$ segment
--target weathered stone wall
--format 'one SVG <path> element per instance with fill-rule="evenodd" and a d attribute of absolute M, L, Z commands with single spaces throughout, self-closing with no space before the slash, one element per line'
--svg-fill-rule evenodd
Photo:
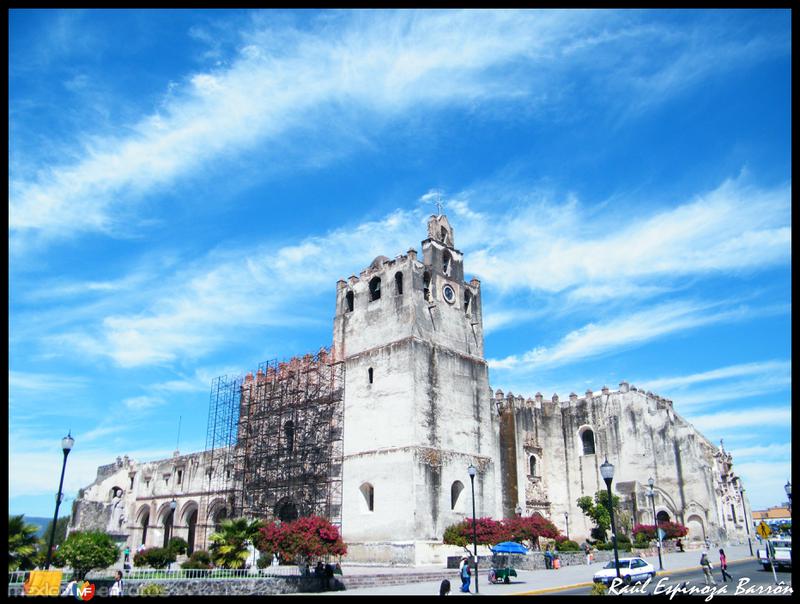
<path fill-rule="evenodd" d="M 716 536 L 725 528 L 720 521 L 718 472 L 714 446 L 673 410 L 671 402 L 652 394 L 639 391 L 623 382 L 619 391 L 611 392 L 605 389 L 598 395 L 589 391 L 581 398 L 574 394 L 563 400 L 556 396 L 547 401 L 538 393 L 535 399 L 526 399 L 497 391 L 496 397 L 503 402 L 504 412 L 513 413 L 517 453 L 518 485 L 526 512 L 541 511 L 566 533 L 568 513 L 570 537 L 579 542 L 589 535 L 592 524 L 576 505 L 577 498 L 606 489 L 598 467 L 607 458 L 616 467 L 612 486 L 614 493 L 622 497 L 621 527 L 637 523 L 654 524 L 653 512 L 647 480 L 654 477 L 656 513 L 666 513 L 670 520 L 687 524 L 690 519 L 701 527 L 693 537 Z M 585 453 L 581 435 L 587 429 L 594 433 L 595 454 Z M 729 498 L 741 511 L 742 499 L 729 489 Z M 728 526 L 732 537 L 744 532 L 743 522 L 738 527 Z M 535 476 L 530 473 L 530 456 L 536 457 Z"/>

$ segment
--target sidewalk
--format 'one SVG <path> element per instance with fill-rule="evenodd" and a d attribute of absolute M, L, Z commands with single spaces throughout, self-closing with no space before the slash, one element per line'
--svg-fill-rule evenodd
<path fill-rule="evenodd" d="M 600 562 L 585 566 L 567 566 L 557 570 L 516 571 L 519 575 L 508 584 L 489 584 L 486 571 L 482 570 L 479 577 L 479 594 L 484 595 L 510 595 L 590 585 L 594 573 L 605 564 Z M 460 582 L 456 570 L 439 568 L 440 576 L 430 581 L 360 588 L 349 588 L 344 591 L 326 593 L 321 595 L 438 595 L 441 579 L 448 578 L 451 583 L 451 595 L 473 595 L 459 592 Z M 663 555 L 664 574 L 690 568 L 699 568 L 700 550 L 692 550 L 681 553 L 671 553 Z M 436 573 L 436 567 L 413 568 L 364 568 L 345 569 L 345 579 L 361 575 L 385 573 L 395 575 L 393 582 L 399 580 L 401 575 L 425 572 Z M 750 558 L 747 543 L 743 545 L 723 545 L 729 562 Z M 658 570 L 658 555 L 645 557 L 648 562 Z M 711 561 L 718 563 L 718 546 L 710 551 Z M 474 592 L 474 576 L 470 592 Z M 622 552 L 620 557 L 629 556 Z"/>

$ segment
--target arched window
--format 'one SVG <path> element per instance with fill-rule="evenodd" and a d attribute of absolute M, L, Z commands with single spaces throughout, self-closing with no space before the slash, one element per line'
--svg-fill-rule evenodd
<path fill-rule="evenodd" d="M 291 420 L 284 423 L 284 431 L 286 446 L 286 452 L 290 454 L 293 450 L 294 438 L 295 431 L 293 422 Z"/>
<path fill-rule="evenodd" d="M 395 279 L 396 295 L 403 295 L 403 273 L 398 271 L 395 275 Z"/>
<path fill-rule="evenodd" d="M 451 510 L 454 510 L 458 501 L 460 495 L 464 488 L 464 484 L 459 481 L 455 481 L 451 487 Z"/>
<path fill-rule="evenodd" d="M 537 466 L 536 468 L 537 462 L 535 455 L 531 455 L 529 459 L 529 475 L 533 477 L 534 477 L 538 474 L 536 474 Z"/>
<path fill-rule="evenodd" d="M 193 553 L 195 544 L 198 513 L 197 509 L 194 509 L 189 516 L 187 521 L 188 527 L 188 544 L 187 555 L 191 555 Z"/>
<path fill-rule="evenodd" d="M 583 448 L 583 454 L 586 455 L 595 454 L 595 444 L 593 431 L 590 429 L 586 429 L 581 435 L 582 442 Z"/>
<path fill-rule="evenodd" d="M 345 299 L 346 303 L 346 312 L 352 312 L 354 308 L 354 294 L 352 290 L 347 292 Z"/>
<path fill-rule="evenodd" d="M 368 378 L 369 384 L 372 384 L 373 382 L 374 375 L 373 368 L 371 367 L 369 368 L 368 369 Z"/>
<path fill-rule="evenodd" d="M 423 275 L 423 287 L 424 299 L 429 301 L 431 299 L 430 290 L 430 282 L 431 280 L 429 272 L 425 271 Z"/>
<path fill-rule="evenodd" d="M 369 483 L 363 483 L 360 488 L 361 493 L 364 499 L 366 507 L 366 511 L 374 512 L 374 490 L 373 486 Z"/>
<path fill-rule="evenodd" d="M 449 276 L 452 264 L 452 256 L 446 249 L 443 255 L 443 270 L 444 274 Z"/>
<path fill-rule="evenodd" d="M 657 521 L 660 525 L 662 523 L 666 523 L 670 522 L 670 517 L 669 513 L 663 510 L 657 513 L 656 517 Z"/>
<path fill-rule="evenodd" d="M 221 525 L 224 520 L 227 519 L 227 509 L 223 507 L 215 514 L 213 523 L 215 532 L 219 532 L 221 529 Z"/>
<path fill-rule="evenodd" d="M 464 311 L 468 316 L 471 312 L 472 293 L 468 290 L 465 290 L 464 301 Z"/>
<path fill-rule="evenodd" d="M 379 277 L 374 277 L 369 283 L 370 297 L 371 301 L 374 301 L 380 299 L 381 293 L 381 281 Z"/>

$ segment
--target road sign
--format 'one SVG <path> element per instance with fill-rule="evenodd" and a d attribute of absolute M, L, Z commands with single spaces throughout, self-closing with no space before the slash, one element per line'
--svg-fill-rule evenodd
<path fill-rule="evenodd" d="M 771 535 L 771 530 L 769 526 L 762 520 L 755 531 L 764 539 L 766 539 Z"/>
<path fill-rule="evenodd" d="M 658 529 L 658 534 L 659 540 L 663 540 L 666 537 L 666 533 L 663 529 L 659 528 Z"/>

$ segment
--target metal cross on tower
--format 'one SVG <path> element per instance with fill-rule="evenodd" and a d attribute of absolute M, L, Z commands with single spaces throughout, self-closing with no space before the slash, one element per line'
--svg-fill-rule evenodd
<path fill-rule="evenodd" d="M 437 207 L 438 215 L 441 216 L 442 214 L 442 204 L 440 200 L 441 198 L 440 191 L 436 190 L 436 201 L 434 202 Z"/>

